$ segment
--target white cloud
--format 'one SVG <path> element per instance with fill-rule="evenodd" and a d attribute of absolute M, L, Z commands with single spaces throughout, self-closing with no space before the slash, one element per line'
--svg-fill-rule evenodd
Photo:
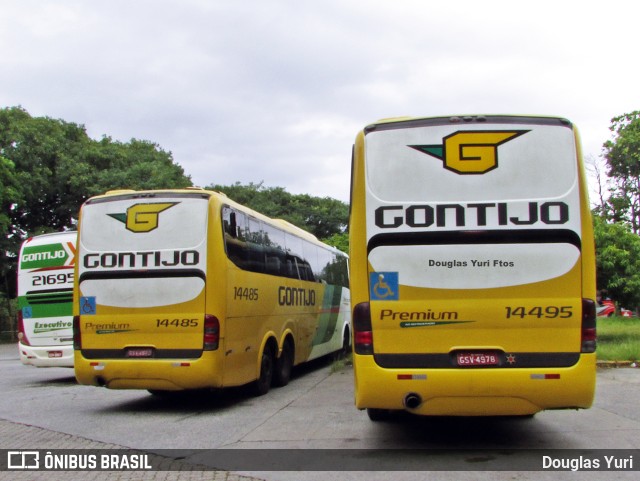
<path fill-rule="evenodd" d="M 133 137 L 151 140 L 170 151 L 197 185 L 254 181 L 316 195 L 330 195 L 347 201 L 351 145 L 358 130 L 378 118 L 402 115 L 430 116 L 469 113 L 519 113 L 568 116 L 580 128 L 586 153 L 598 156 L 612 117 L 638 108 L 635 24 L 640 8 L 634 1 L 589 2 L 540 0 L 525 7 L 503 0 L 436 2 L 417 0 L 268 1 L 151 0 L 96 2 L 73 0 L 4 0 L 0 15 L 0 57 L 5 68 L 0 80 L 0 106 L 21 105 L 31 113 L 84 124 L 93 137 L 109 136 L 126 141 Z"/>

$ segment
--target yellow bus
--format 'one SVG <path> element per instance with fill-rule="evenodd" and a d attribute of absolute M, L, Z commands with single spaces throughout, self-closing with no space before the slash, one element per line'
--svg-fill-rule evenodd
<path fill-rule="evenodd" d="M 522 116 L 467 116 L 461 117 L 386 119 L 365 127 L 357 136 L 354 148 L 350 224 L 350 278 L 352 290 L 356 408 L 367 410 L 371 420 L 380 420 L 396 409 L 423 415 L 532 415 L 544 409 L 589 408 L 594 396 L 596 367 L 595 292 L 595 257 L 591 216 L 577 130 L 563 118 Z"/>
<path fill-rule="evenodd" d="M 80 210 L 74 306 L 75 373 L 79 383 L 117 389 L 146 389 L 153 393 L 244 385 L 252 382 L 256 395 L 267 393 L 271 385 L 287 385 L 293 366 L 350 347 L 350 299 L 347 255 L 322 243 L 312 235 L 284 221 L 271 219 L 234 202 L 222 194 L 201 189 L 158 191 L 115 191 L 89 199 Z"/>

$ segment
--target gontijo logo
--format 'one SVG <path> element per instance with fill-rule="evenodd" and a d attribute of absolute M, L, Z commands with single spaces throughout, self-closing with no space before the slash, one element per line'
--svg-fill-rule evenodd
<path fill-rule="evenodd" d="M 20 260 L 21 269 L 51 268 L 54 267 L 73 266 L 75 262 L 75 255 L 76 251 L 75 246 L 72 242 L 57 243 L 37 246 L 28 246 L 24 248 Z"/>
<path fill-rule="evenodd" d="M 412 148 L 427 154 L 443 161 L 445 169 L 461 174 L 483 174 L 498 167 L 498 160 L 497 147 L 515 138 L 530 131 L 527 130 L 514 130 L 512 131 L 458 131 L 443 138 L 443 145 L 408 145 Z"/>
<path fill-rule="evenodd" d="M 126 213 L 107 214 L 111 217 L 126 224 L 126 229 L 136 233 L 144 233 L 149 232 L 157 228 L 159 224 L 159 214 L 179 203 L 177 202 L 168 202 L 164 203 L 150 203 L 136 204 L 129 207 Z"/>

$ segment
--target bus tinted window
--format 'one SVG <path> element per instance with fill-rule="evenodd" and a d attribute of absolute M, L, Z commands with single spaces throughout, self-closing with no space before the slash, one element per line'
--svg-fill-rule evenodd
<path fill-rule="evenodd" d="M 346 257 L 319 246 L 293 234 L 287 233 L 275 226 L 246 215 L 235 209 L 224 207 L 222 211 L 226 252 L 228 257 L 235 265 L 244 270 L 301 280 L 348 286 L 347 264 Z M 241 226 L 247 226 L 247 230 L 243 231 Z"/>

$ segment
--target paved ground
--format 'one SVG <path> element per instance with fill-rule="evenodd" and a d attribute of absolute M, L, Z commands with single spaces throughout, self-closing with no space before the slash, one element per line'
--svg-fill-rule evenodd
<path fill-rule="evenodd" d="M 109 480 L 126 481 L 247 481 L 259 480 L 259 478 L 243 476 L 222 471 L 193 471 L 194 466 L 181 461 L 167 458 L 162 464 L 162 471 L 70 471 L 60 472 L 42 471 L 22 472 L 18 471 L 0 472 L 0 480 L 23 481 L 52 481 L 56 480 L 73 481 L 105 481 Z M 100 442 L 81 437 L 0 419 L 0 449 L 21 450 L 37 449 L 41 450 L 52 449 L 83 449 L 90 450 L 127 449 L 122 446 Z M 0 345 L 0 359 L 17 359 L 17 352 L 13 346 Z"/>
<path fill-rule="evenodd" d="M 535 421 L 489 424 L 489 436 L 484 436 L 481 422 L 470 423 L 466 420 L 446 422 L 446 430 L 437 428 L 443 423 L 437 420 L 419 419 L 409 423 L 394 423 L 375 425 L 366 420 L 366 414 L 347 411 L 364 419 L 361 423 L 349 424 L 341 417 L 330 411 L 328 418 L 337 417 L 333 423 L 325 417 L 309 416 L 309 396 L 303 395 L 290 407 L 288 423 L 282 422 L 282 417 L 274 416 L 227 447 L 247 449 L 299 447 L 302 441 L 297 439 L 292 447 L 292 424 L 306 422 L 316 437 L 303 443 L 308 449 L 334 447 L 338 441 L 353 442 L 359 436 L 373 443 L 370 447 L 400 447 L 418 440 L 426 449 L 444 445 L 467 446 L 451 436 L 465 434 L 473 442 L 485 437 L 500 446 L 506 445 L 525 448 L 537 447 L 610 448 L 640 449 L 637 435 L 640 430 L 640 411 L 636 410 L 640 383 L 640 369 L 609 369 L 600 371 L 598 377 L 600 395 L 593 409 L 580 412 L 543 412 Z M 462 471 L 404 472 L 257 472 L 231 473 L 223 471 L 190 471 L 194 466 L 185 461 L 165 458 L 164 471 L 138 472 L 0 472 L 0 480 L 22 481 L 81 480 L 162 480 L 215 480 L 244 481 L 257 480 L 284 481 L 323 481 L 337 479 L 344 481 L 430 480 L 435 481 L 455 479 L 513 481 L 536 480 L 555 481 L 567 479 L 576 473 L 541 472 L 466 472 Z M 92 440 L 91 432 L 70 434 L 63 433 L 62 422 L 44 427 L 15 415 L 12 421 L 0 418 L 0 450 L 59 449 L 122 449 L 120 442 L 143 450 L 144 444 L 123 436 L 101 442 Z M 351 376 L 330 376 L 318 385 L 321 399 L 342 400 L 352 381 Z M 581 480 L 637 479 L 634 473 L 581 473 Z M 14 346 L 0 346 L 0 360 L 8 360 L 12 367 L 18 359 Z M 125 423 L 130 430 L 145 411 L 141 411 Z M 318 373 L 304 377 L 304 382 L 312 382 Z M 167 441 L 171 447 L 181 447 L 173 438 Z M 39 403 L 37 409 L 46 409 L 47 403 Z M 191 463 L 197 462 L 197 456 L 191 456 Z M 454 434 L 442 437 L 453 428 Z M 355 430 L 350 436 L 344 430 Z M 352 407 L 350 397 L 346 402 Z M 74 397 L 67 397 L 70 404 Z M 349 446 L 338 444 L 342 449 Z M 435 430 L 435 434 L 424 434 Z"/>

